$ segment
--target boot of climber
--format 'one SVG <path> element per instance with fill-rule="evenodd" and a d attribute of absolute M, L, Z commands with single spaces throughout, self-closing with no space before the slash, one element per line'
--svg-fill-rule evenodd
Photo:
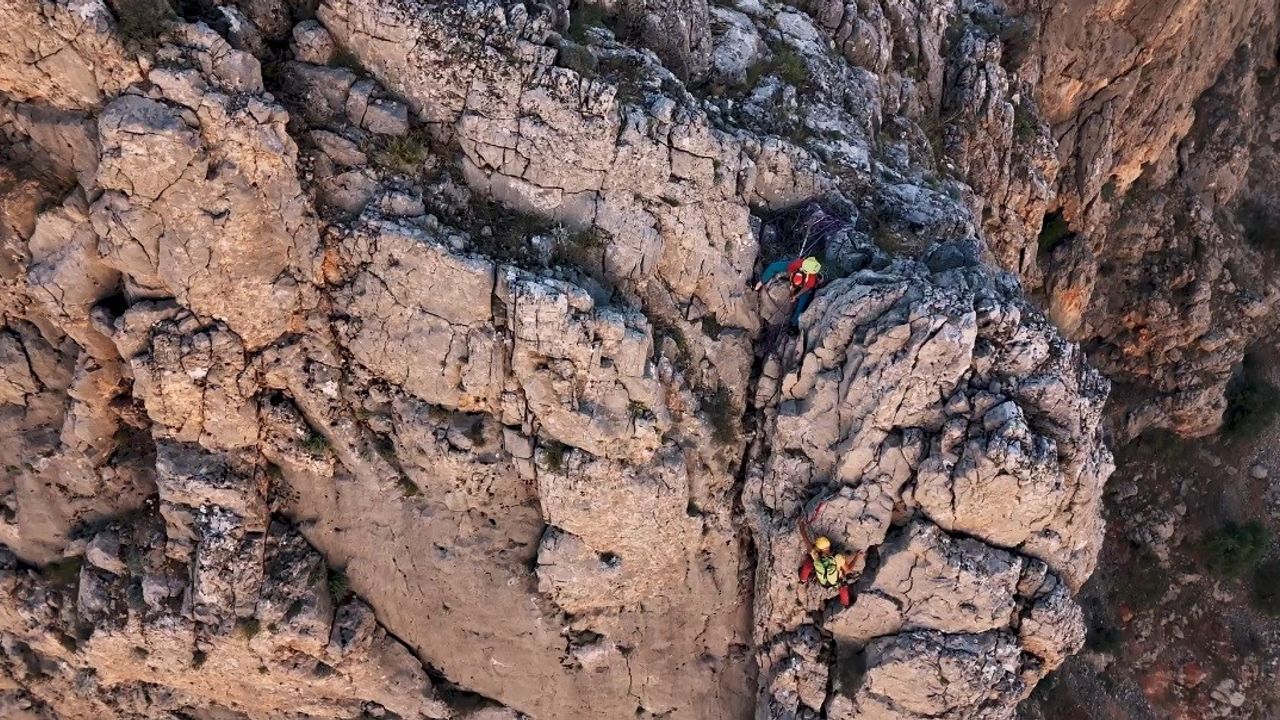
<path fill-rule="evenodd" d="M 815 295 L 814 291 L 808 291 L 800 293 L 795 299 L 793 310 L 790 317 L 790 322 L 793 327 L 798 327 L 799 319 L 801 315 L 807 308 Z"/>

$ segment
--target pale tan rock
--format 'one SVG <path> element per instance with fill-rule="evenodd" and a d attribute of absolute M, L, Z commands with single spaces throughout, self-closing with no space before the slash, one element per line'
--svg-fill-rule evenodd
<path fill-rule="evenodd" d="M 1022 296 L 1014 279 L 979 264 L 992 259 L 1036 287 L 1042 260 L 1033 239 L 1055 183 L 1052 136 L 1029 103 L 1031 80 L 1007 58 L 1002 19 L 979 23 L 976 7 L 905 0 L 865 3 L 624 3 L 603 7 L 612 29 L 569 27 L 582 4 L 324 0 L 310 22 L 279 0 L 250 0 L 210 15 L 212 25 L 175 23 L 125 82 L 67 73 L 54 84 L 0 65 L 0 139 L 49 180 L 0 177 L 0 454 L 34 460 L 0 476 L 0 540 L 28 562 L 84 553 L 72 588 L 52 588 L 0 552 L 0 629 L 51 670 L 12 681 L 63 716 L 516 718 L 891 717 L 1006 718 L 1040 678 L 1081 646 L 1084 620 L 1071 594 L 1091 572 L 1101 541 L 1100 490 L 1111 468 L 1100 425 L 1107 384 Z M 791 337 L 784 326 L 788 291 L 752 293 L 759 263 L 795 252 L 797 225 L 819 234 L 831 277 Z M 806 534 L 821 533 L 858 560 L 851 608 L 797 577 Z M 1065 296 L 1049 300 L 1053 315 L 1082 330 L 1096 318 Z M 1217 366 L 1180 407 L 1192 418 Z M 692 94 L 679 80 L 708 73 L 714 84 Z M 339 45 L 363 70 L 329 67 Z M 1048 290 L 1094 285 L 1050 276 Z M 864 650 L 865 675 L 845 665 Z"/>
<path fill-rule="evenodd" d="M 334 42 L 328 31 L 315 20 L 306 20 L 294 26 L 292 30 L 291 45 L 294 55 L 299 61 L 316 65 L 326 65 L 331 61 L 336 51 Z"/>
<path fill-rule="evenodd" d="M 1036 98 L 1051 125 L 1061 128 L 1058 154 L 1063 164 L 1062 189 L 1070 217 L 1084 219 L 1086 228 L 1102 218 L 1088 212 L 1088 204 L 1100 202 L 1102 187 L 1111 180 L 1119 196 L 1141 175 L 1143 166 L 1163 167 L 1193 123 L 1193 101 L 1209 88 L 1242 39 L 1250 34 L 1248 27 L 1275 18 L 1276 9 L 1264 3 L 1250 2 L 1226 8 L 1203 2 L 1185 3 L 1165 2 L 1140 12 L 1115 2 L 1087 0 L 1073 3 L 1046 17 L 1040 35 L 1047 41 L 1031 48 L 1040 61 Z M 1079 67 L 1079 72 L 1062 73 L 1067 66 Z M 1126 38 L 1121 45 L 1112 43 L 1118 37 Z"/>
<path fill-rule="evenodd" d="M 567 453 L 562 470 L 541 466 L 538 472 L 539 499 L 544 518 L 554 531 L 545 536 L 538 554 L 538 581 L 565 611 L 576 614 L 604 609 L 613 605 L 641 603 L 661 608 L 664 590 L 671 578 L 685 576 L 685 552 L 698 526 L 685 512 L 688 482 L 687 471 L 679 454 L 669 449 L 643 474 L 601 459 L 589 460 L 578 452 Z M 605 515 L 599 508 L 613 508 Z"/>
<path fill-rule="evenodd" d="M 824 289 L 801 319 L 802 336 L 785 355 L 769 399 L 769 446 L 744 488 L 759 548 L 756 605 L 757 643 L 786 637 L 823 607 L 823 627 L 848 647 L 867 647 L 869 671 L 861 686 L 828 699 L 828 716 L 919 717 L 969 712 L 978 697 L 990 697 L 989 717 L 1008 717 L 1030 686 L 1078 645 L 1083 625 L 1068 588 L 1088 577 L 1102 545 L 1101 485 L 1111 470 L 1110 455 L 1101 441 L 1101 413 L 1108 386 L 1046 322 L 978 264 L 974 248 L 939 245 L 920 262 L 904 260 L 856 272 Z M 868 576 L 853 583 L 851 607 L 841 608 L 832 591 L 799 584 L 796 574 L 805 542 L 802 533 L 825 536 L 846 556 L 865 550 L 877 557 Z M 1044 559 L 1061 589 L 1054 592 L 1022 578 L 1031 556 Z M 1008 680 L 981 669 L 965 680 L 966 652 L 1000 664 Z M 759 708 L 787 707 L 787 701 L 762 684 Z M 972 683 L 955 695 L 929 691 L 929 684 Z M 1046 660 L 1025 674 L 1017 658 L 1026 651 Z M 762 657 L 764 672 L 781 672 L 787 658 Z M 882 677 L 871 667 L 892 648 Z M 1025 637 L 1018 635 L 1024 617 L 1047 619 L 1028 623 Z M 961 649 L 971 642 L 991 649 Z"/>
<path fill-rule="evenodd" d="M 984 632 L 1010 626 L 1015 612 L 1015 593 L 1022 567 L 1022 558 L 968 539 L 952 539 L 935 526 L 914 522 L 898 537 L 887 541 L 879 547 L 880 564 L 869 586 L 860 592 L 853 606 L 835 612 L 823 625 L 841 640 L 863 645 L 874 638 L 896 634 L 905 630 L 926 629 L 955 634 Z"/>
<path fill-rule="evenodd" d="M 0 91 L 19 101 L 38 100 L 66 109 L 94 109 L 142 77 L 137 62 L 126 53 L 116 34 L 116 24 L 107 3 L 100 0 L 57 0 L 49 2 L 30 2 L 9 0 L 0 7 Z"/>
<path fill-rule="evenodd" d="M 153 328 L 149 352 L 131 358 L 136 394 L 147 406 L 148 414 L 157 425 L 154 435 L 184 442 L 198 442 L 211 449 L 232 449 L 249 447 L 257 443 L 259 435 L 256 407 L 250 398 L 255 388 L 251 378 L 245 375 L 247 360 L 243 345 L 234 334 L 218 327 L 188 334 L 182 332 L 182 317 Z"/>
<path fill-rule="evenodd" d="M 754 197 L 750 186 L 739 194 L 736 175 L 750 165 L 735 139 L 708 129 L 705 120 L 665 99 L 649 107 L 620 105 L 614 88 L 562 68 L 548 67 L 555 52 L 536 45 L 547 33 L 545 16 L 490 15 L 478 26 L 454 26 L 456 19 L 445 14 L 414 25 L 393 11 L 367 2 L 324 3 L 317 15 L 340 43 L 352 49 L 378 79 L 405 98 L 411 110 L 441 134 L 456 135 L 465 156 L 463 170 L 468 184 L 510 206 L 554 219 L 574 228 L 598 228 L 613 239 L 604 267 L 609 278 L 655 296 L 654 307 L 680 306 L 692 299 L 706 306 L 723 326 L 755 328 L 744 291 L 755 246 L 744 196 Z M 483 42 L 512 42 L 527 49 L 530 61 L 520 66 L 486 54 L 483 62 L 459 63 L 458 53 L 472 53 Z M 362 30 L 375 24 L 383 26 L 382 38 L 399 38 L 416 48 L 409 55 L 389 52 L 391 44 Z M 722 353 L 713 350 L 705 355 L 714 366 Z M 453 89 L 474 83 L 474 89 L 462 94 Z M 664 198 L 672 202 L 641 202 L 638 198 Z M 725 367 L 726 377 L 742 370 Z"/>
<path fill-rule="evenodd" d="M 303 301 L 301 284 L 310 279 L 318 239 L 311 214 L 298 183 L 295 167 L 296 147 L 284 130 L 285 112 L 259 98 L 233 105 L 225 94 L 201 95 L 211 83 L 231 91 L 253 88 L 254 79 L 242 76 L 239 65 L 226 63 L 237 52 L 193 32 L 190 41 L 214 43 L 212 50 L 193 49 L 190 58 L 197 69 L 157 68 L 150 76 L 174 105 L 129 95 L 110 103 L 99 120 L 103 157 L 98 170 L 99 182 L 110 191 L 94 204 L 94 227 L 105 242 L 108 262 L 147 288 L 163 288 L 196 311 L 222 320 L 253 349 L 284 333 Z M 222 52 L 215 61 L 209 52 Z"/>
<path fill-rule="evenodd" d="M 1070 590 L 1059 580 L 1050 576 L 1035 592 L 1034 599 L 1029 608 L 1024 610 L 1018 628 L 1019 642 L 1029 652 L 1041 658 L 1047 670 L 1054 670 L 1070 655 L 1079 652 L 1085 642 L 1085 626 L 1082 608 L 1070 598 Z"/>
<path fill-rule="evenodd" d="M 503 270 L 496 293 L 508 312 L 513 334 L 511 373 L 520 386 L 530 410 L 548 436 L 601 456 L 646 459 L 661 445 L 663 433 L 671 427 L 662 386 L 654 378 L 651 366 L 651 329 L 643 316 L 610 308 L 597 308 L 584 290 L 562 283 L 537 279 L 508 268 Z"/>
<path fill-rule="evenodd" d="M 915 632 L 875 640 L 868 647 L 866 677 L 849 704 L 840 703 L 838 712 L 828 711 L 828 717 L 906 720 L 934 717 L 971 717 L 989 719 L 1014 717 L 1017 701 L 1030 691 L 1020 680 L 1017 645 L 1010 636 L 1000 633 L 950 635 L 928 632 Z"/>
<path fill-rule="evenodd" d="M 99 157 L 95 119 L 84 111 L 60 110 L 47 105 L 7 101 L 0 103 L 0 135 L 5 136 L 8 145 L 7 153 L 15 165 L 25 165 L 61 183 L 79 183 L 83 187 L 91 187 Z"/>

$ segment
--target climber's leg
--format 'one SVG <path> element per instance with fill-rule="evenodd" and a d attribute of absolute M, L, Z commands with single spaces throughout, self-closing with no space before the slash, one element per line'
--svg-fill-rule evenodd
<path fill-rule="evenodd" d="M 791 318 L 791 325 L 798 326 L 799 317 L 809 305 L 813 298 L 814 293 L 811 290 L 800 294 L 796 297 L 794 307 Z"/>

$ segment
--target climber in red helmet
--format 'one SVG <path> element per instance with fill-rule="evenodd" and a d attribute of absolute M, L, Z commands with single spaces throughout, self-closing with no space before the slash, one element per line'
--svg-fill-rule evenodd
<path fill-rule="evenodd" d="M 822 283 L 822 265 L 816 256 L 806 256 L 789 261 L 782 260 L 772 263 L 766 267 L 754 289 L 758 291 L 771 282 L 785 273 L 788 278 L 794 305 L 790 320 L 792 325 L 798 325 L 798 319 L 813 299 L 816 290 Z"/>

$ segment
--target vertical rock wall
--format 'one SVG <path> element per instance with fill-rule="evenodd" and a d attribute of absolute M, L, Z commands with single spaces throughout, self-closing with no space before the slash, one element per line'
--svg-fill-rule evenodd
<path fill-rule="evenodd" d="M 1211 112 L 1191 112 L 1244 33 L 1244 9 L 1148 8 L 1154 19 L 1119 8 L 1026 8 L 1026 19 L 984 2 L 628 3 L 615 4 L 339 0 L 189 5 L 148 38 L 115 3 L 0 2 L 10 41 L 0 51 L 0 310 L 1 503 L 0 707 L 36 717 L 767 718 L 1003 718 L 1083 640 L 1074 594 L 1096 565 L 1102 530 L 1098 498 L 1111 466 L 1101 421 L 1109 384 L 1027 299 L 1022 288 L 1044 295 L 1049 317 L 1072 337 L 1092 340 L 1102 367 L 1170 399 L 1131 414 L 1127 432 L 1155 423 L 1200 430 L 1252 325 L 1213 334 L 1225 312 L 1255 318 L 1269 298 L 1233 253 L 1202 252 L 1231 242 L 1207 206 L 1236 196 L 1188 144 L 1179 164 L 1167 152 L 1181 138 L 1263 177 L 1269 165 L 1235 158 Z M 798 578 L 802 520 L 849 552 L 866 552 L 849 608 Z M 815 248 L 825 257 L 829 281 L 792 331 L 785 289 L 751 290 L 762 263 Z M 1218 92 L 1267 101 L 1250 53 L 1239 54 Z M 1171 292 L 1134 304 L 1129 287 L 1183 267 L 1188 256 L 1203 262 Z M 1034 237 L 1054 210 L 1077 232 L 1041 247 Z M 1141 167 L 1179 179 L 1179 194 L 1141 190 Z M 1174 101 L 1167 67 L 1195 66 Z M 1192 51 L 1187 37 L 1208 30 L 1223 43 Z M 1190 367 L 1200 374 L 1190 390 L 1172 388 Z M 1126 221 L 1140 211 L 1176 227 Z"/>

